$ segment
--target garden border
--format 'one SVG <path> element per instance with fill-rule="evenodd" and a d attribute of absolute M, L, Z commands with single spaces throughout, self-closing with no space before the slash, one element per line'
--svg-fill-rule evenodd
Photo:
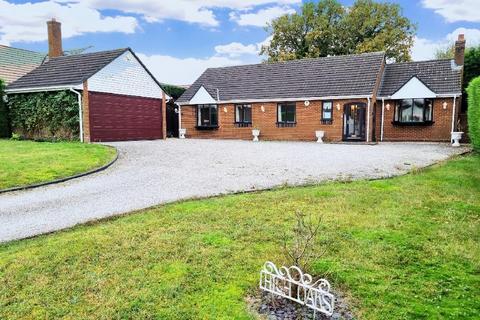
<path fill-rule="evenodd" d="M 105 170 L 115 163 L 118 159 L 119 152 L 117 148 L 113 146 L 106 146 L 113 148 L 116 154 L 114 159 L 108 163 L 102 166 L 79 174 L 58 179 L 50 181 L 34 184 L 0 190 L 0 194 L 2 194 L 19 191 L 34 189 L 39 187 L 57 184 L 89 175 L 100 172 Z"/>

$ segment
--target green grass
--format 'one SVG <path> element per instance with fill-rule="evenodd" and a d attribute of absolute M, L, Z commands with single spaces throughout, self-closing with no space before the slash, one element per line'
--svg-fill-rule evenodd
<path fill-rule="evenodd" d="M 271 191 L 183 202 L 162 206 L 119 218 L 79 227 L 66 231 L 0 246 L 0 318 L 9 318 L 162 319 L 251 319 L 244 297 L 256 292 L 260 268 L 266 260 L 283 263 L 280 238 L 284 231 L 291 228 L 295 210 L 324 215 L 321 239 L 330 242 L 328 253 L 315 263 L 313 268 L 316 274 L 328 277 L 335 288 L 339 288 L 347 294 L 357 316 L 363 319 L 472 319 L 480 315 L 480 232 L 479 228 L 480 200 L 480 155 L 464 157 L 412 174 L 387 180 L 329 184 L 300 188 L 287 188 Z"/>
<path fill-rule="evenodd" d="M 114 158 L 116 153 L 113 148 L 100 145 L 65 142 L 50 143 L 46 142 L 20 141 L 0 140 L 0 190 L 3 189 L 34 184 L 49 181 L 82 173 L 101 166 L 108 163 Z"/>

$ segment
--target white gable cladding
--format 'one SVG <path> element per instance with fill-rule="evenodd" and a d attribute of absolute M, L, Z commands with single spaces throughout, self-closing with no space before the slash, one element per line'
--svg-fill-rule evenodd
<path fill-rule="evenodd" d="M 412 77 L 409 81 L 402 86 L 398 91 L 393 94 L 391 98 L 394 99 L 431 98 L 435 98 L 436 94 L 432 91 L 422 82 L 416 77 Z"/>
<path fill-rule="evenodd" d="M 127 51 L 94 75 L 88 79 L 88 90 L 91 91 L 127 95 L 162 99 L 162 91 L 158 84 L 156 83 L 131 52 Z"/>
<path fill-rule="evenodd" d="M 197 104 L 214 104 L 217 102 L 207 91 L 202 85 L 195 94 L 190 101 L 190 104 L 194 105 Z"/>

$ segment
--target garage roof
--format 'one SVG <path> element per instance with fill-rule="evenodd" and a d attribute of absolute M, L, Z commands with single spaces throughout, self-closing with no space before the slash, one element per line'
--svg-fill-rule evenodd
<path fill-rule="evenodd" d="M 110 63 L 125 52 L 131 50 L 128 48 L 114 50 L 58 57 L 50 59 L 48 61 L 11 84 L 6 88 L 8 90 L 52 87 L 56 87 L 79 85 Z"/>

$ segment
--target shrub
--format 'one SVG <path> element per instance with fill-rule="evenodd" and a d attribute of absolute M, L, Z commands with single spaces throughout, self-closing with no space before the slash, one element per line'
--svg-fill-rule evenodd
<path fill-rule="evenodd" d="M 11 135 L 10 129 L 8 113 L 8 109 L 6 104 L 4 101 L 4 84 L 2 80 L 0 78 L 0 138 L 7 138 Z"/>
<path fill-rule="evenodd" d="M 79 125 L 78 104 L 76 95 L 68 91 L 59 91 L 57 92 L 48 92 L 17 94 L 9 96 L 8 104 L 10 111 L 10 115 L 12 131 L 28 139 L 53 140 L 61 140 L 65 139 L 70 140 L 77 139 L 79 132 Z"/>
<path fill-rule="evenodd" d="M 471 81 L 467 89 L 468 95 L 468 118 L 469 134 L 474 150 L 480 151 L 480 76 Z"/>

